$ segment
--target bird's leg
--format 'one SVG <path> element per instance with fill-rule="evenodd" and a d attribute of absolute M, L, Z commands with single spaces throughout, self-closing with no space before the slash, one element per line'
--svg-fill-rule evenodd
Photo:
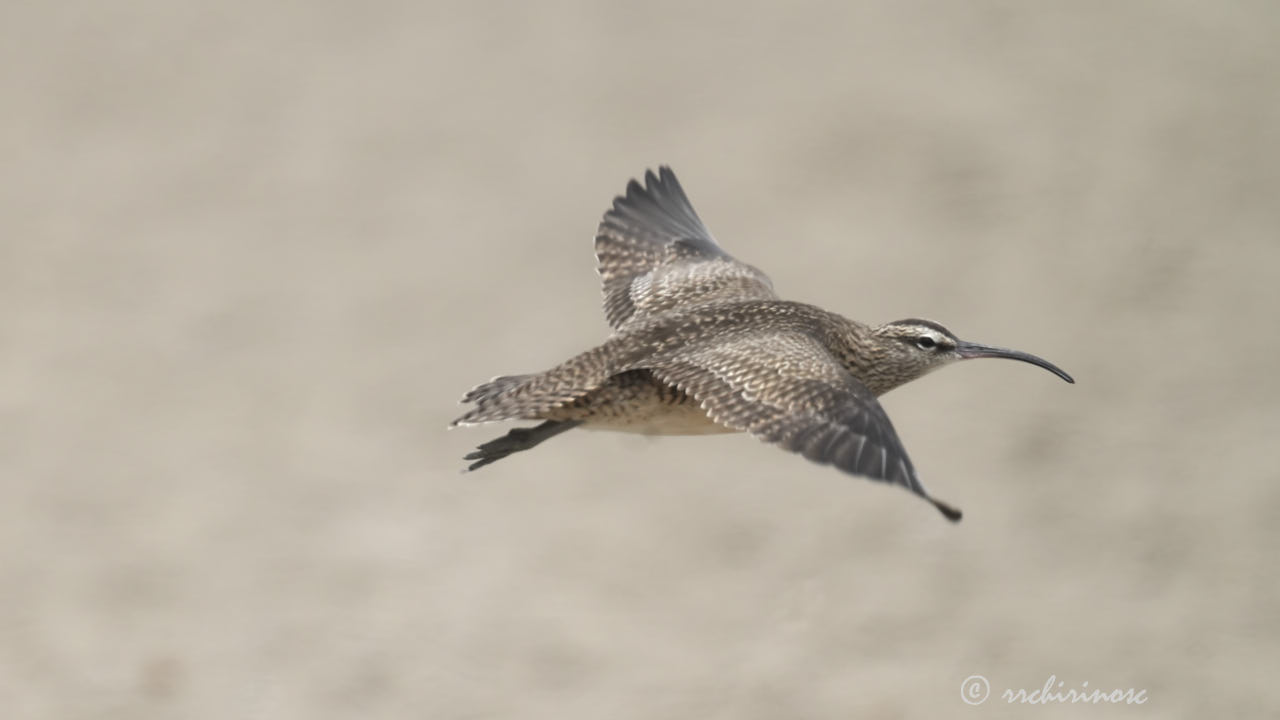
<path fill-rule="evenodd" d="M 505 435 L 478 446 L 476 450 L 466 455 L 463 459 L 476 461 L 468 466 L 466 471 L 472 471 L 517 452 L 527 450 L 552 437 L 580 425 L 582 421 L 572 420 L 563 421 L 549 420 L 539 425 L 529 428 L 514 428 Z"/>

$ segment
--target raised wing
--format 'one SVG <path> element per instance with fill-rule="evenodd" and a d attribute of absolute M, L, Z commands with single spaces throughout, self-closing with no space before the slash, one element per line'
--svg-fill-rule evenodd
<path fill-rule="evenodd" d="M 650 368 L 656 376 L 697 399 L 713 421 L 789 450 L 820 464 L 830 464 L 846 472 L 901 486 L 928 500 L 951 521 L 960 520 L 961 511 L 931 497 L 921 483 L 891 423 L 875 396 L 846 370 L 817 340 L 807 333 L 756 329 L 748 334 L 681 348 L 656 358 Z"/>
<path fill-rule="evenodd" d="M 617 197 L 598 228 L 595 244 L 598 271 L 601 277 L 606 318 L 611 326 L 618 329 L 634 317 L 651 316 L 704 303 L 776 298 L 769 278 L 758 269 L 737 260 L 721 249 L 697 215 L 670 167 L 662 166 L 657 175 L 648 170 L 643 188 L 635 179 L 629 183 L 625 195 Z"/>

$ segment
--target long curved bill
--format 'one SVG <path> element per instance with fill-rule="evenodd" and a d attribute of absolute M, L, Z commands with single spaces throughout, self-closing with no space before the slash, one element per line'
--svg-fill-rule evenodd
<path fill-rule="evenodd" d="M 1037 356 L 1019 351 L 963 341 L 959 341 L 956 347 L 956 351 L 959 356 L 966 359 L 977 358 L 1004 358 L 1017 360 L 1035 365 L 1047 370 L 1069 383 L 1074 383 L 1074 379 L 1068 374 L 1053 364 Z"/>

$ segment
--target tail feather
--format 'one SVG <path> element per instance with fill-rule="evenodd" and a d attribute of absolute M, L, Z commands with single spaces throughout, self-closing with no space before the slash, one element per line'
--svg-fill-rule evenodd
<path fill-rule="evenodd" d="M 543 419 L 542 414 L 549 410 L 573 402 L 588 390 L 561 381 L 558 377 L 545 373 L 538 375 L 505 376 L 496 378 L 473 389 L 464 396 L 463 403 L 473 403 L 474 407 L 452 422 L 452 426 L 477 424 L 512 419 Z"/>
<path fill-rule="evenodd" d="M 489 381 L 476 386 L 466 393 L 461 402 L 466 403 L 482 403 L 496 398 L 508 391 L 522 384 L 533 376 L 526 374 L 524 375 L 502 376 L 496 377 Z"/>
<path fill-rule="evenodd" d="M 608 380 L 627 359 L 618 357 L 619 340 L 616 336 L 604 344 L 583 353 L 547 371 L 535 374 L 501 376 L 475 387 L 462 400 L 475 406 L 453 422 L 453 426 L 475 424 L 510 419 L 545 419 L 544 414 L 550 410 L 575 402 Z"/>
<path fill-rule="evenodd" d="M 476 406 L 452 422 L 454 426 L 520 417 L 521 409 L 509 401 L 515 390 L 536 376 L 527 374 L 525 375 L 500 376 L 476 386 L 465 394 L 461 402 L 465 404 L 472 403 Z"/>

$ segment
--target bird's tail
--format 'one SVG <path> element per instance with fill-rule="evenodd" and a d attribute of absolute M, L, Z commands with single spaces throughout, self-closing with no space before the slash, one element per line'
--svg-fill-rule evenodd
<path fill-rule="evenodd" d="M 452 422 L 452 426 L 476 424 L 507 419 L 517 419 L 523 417 L 525 408 L 522 403 L 516 402 L 518 389 L 528 384 L 536 375 L 527 374 L 523 375 L 500 376 L 476 386 L 464 395 L 461 402 L 465 404 L 474 404 L 474 407 Z"/>

